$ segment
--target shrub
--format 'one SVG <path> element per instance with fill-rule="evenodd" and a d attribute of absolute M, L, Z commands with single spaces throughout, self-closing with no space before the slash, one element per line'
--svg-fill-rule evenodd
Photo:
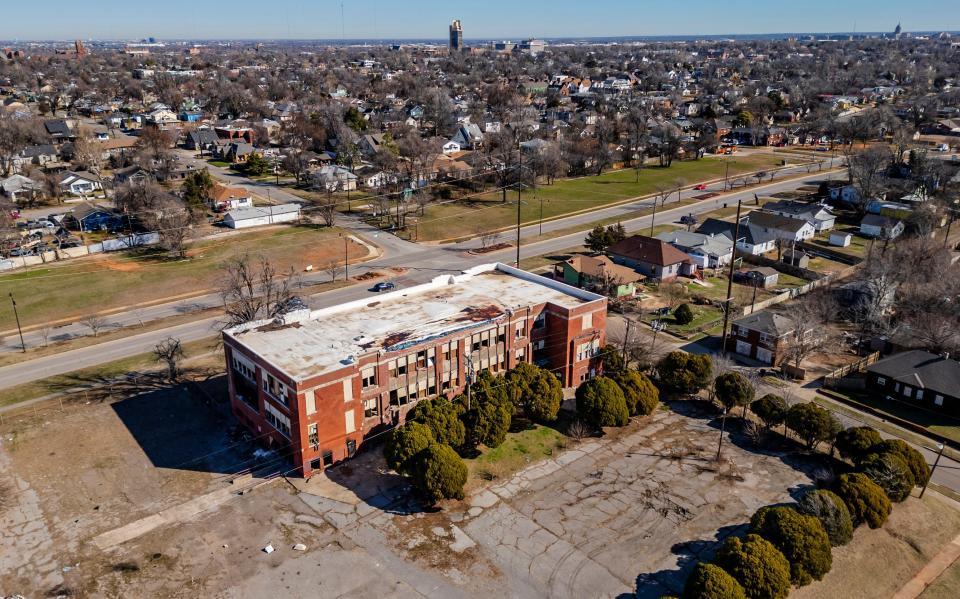
<path fill-rule="evenodd" d="M 724 407 L 727 412 L 735 407 L 748 405 L 754 399 L 754 390 L 752 385 L 748 379 L 738 372 L 727 372 L 717 376 L 714 382 L 714 387 L 717 398 Z"/>
<path fill-rule="evenodd" d="M 681 599 L 747 599 L 744 590 L 732 576 L 716 565 L 699 563 L 693 569 L 686 582 Z"/>
<path fill-rule="evenodd" d="M 419 453 L 413 468 L 413 478 L 416 486 L 430 501 L 434 503 L 442 499 L 464 499 L 463 488 L 466 482 L 468 473 L 467 466 L 456 452 L 449 446 L 437 443 L 433 443 Z"/>
<path fill-rule="evenodd" d="M 813 402 L 792 405 L 786 413 L 785 420 L 786 425 L 799 437 L 804 441 L 809 449 L 814 449 L 819 442 L 829 439 L 834 428 L 835 420 L 829 411 L 813 403 Z"/>
<path fill-rule="evenodd" d="M 865 524 L 873 530 L 882 527 L 891 512 L 891 503 L 883 489 L 862 473 L 850 473 L 841 475 L 838 479 L 836 485 L 836 492 L 846 504 L 855 525 Z"/>
<path fill-rule="evenodd" d="M 488 447 L 498 447 L 505 439 L 512 421 L 513 405 L 510 400 L 506 386 L 487 371 L 483 371 L 472 386 L 472 397 L 469 410 L 467 410 L 468 401 L 466 395 L 461 395 L 455 400 L 461 411 L 461 415 L 466 429 L 466 445 L 473 448 L 482 443 Z"/>
<path fill-rule="evenodd" d="M 682 326 L 690 323 L 694 320 L 695 316 L 690 306 L 686 303 L 682 304 L 673 311 L 673 315 L 676 323 Z"/>
<path fill-rule="evenodd" d="M 713 562 L 730 574 L 743 587 L 747 599 L 782 599 L 788 596 L 791 587 L 789 562 L 783 554 L 768 541 L 757 535 L 750 534 L 743 539 L 731 536 L 718 551 Z"/>
<path fill-rule="evenodd" d="M 930 468 L 924 456 L 917 450 L 909 445 L 905 441 L 898 439 L 882 440 L 870 449 L 869 453 L 893 453 L 902 459 L 906 464 L 914 477 L 914 481 L 917 486 L 922 486 L 928 482 L 930 475 Z"/>
<path fill-rule="evenodd" d="M 836 448 L 842 457 L 850 460 L 854 462 L 858 462 L 869 453 L 872 447 L 882 442 L 880 434 L 874 429 L 868 426 L 860 426 L 845 429 L 837 435 L 836 444 Z"/>
<path fill-rule="evenodd" d="M 852 538 L 853 528 L 853 522 L 849 510 L 841 497 L 829 490 L 820 489 L 808 492 L 801 498 L 798 509 L 803 513 L 817 518 L 824 527 L 832 546 L 839 546 L 847 544 Z"/>
<path fill-rule="evenodd" d="M 613 345 L 606 345 L 601 349 L 598 357 L 601 361 L 603 374 L 609 376 L 615 373 L 626 369 L 626 365 L 623 357 L 620 351 Z"/>
<path fill-rule="evenodd" d="M 416 404 L 407 417 L 407 421 L 418 422 L 427 426 L 431 429 L 434 439 L 439 443 L 445 444 L 455 448 L 461 448 L 465 441 L 465 428 L 463 423 L 460 419 L 460 411 L 457 405 L 444 398 L 422 400 Z"/>
<path fill-rule="evenodd" d="M 764 424 L 768 430 L 783 423 L 788 409 L 786 402 L 782 397 L 772 394 L 768 394 L 754 401 L 750 405 L 750 409 Z"/>
<path fill-rule="evenodd" d="M 613 374 L 610 378 L 620 387 L 624 395 L 629 415 L 647 415 L 653 412 L 659 403 L 659 391 L 649 378 L 639 372 L 631 370 L 624 370 Z"/>
<path fill-rule="evenodd" d="M 427 448 L 435 439 L 431 429 L 427 426 L 418 422 L 409 422 L 405 426 L 395 429 L 389 434 L 384 447 L 384 455 L 387 463 L 390 468 L 400 473 L 409 473 L 409 467 L 412 463 L 413 458 L 421 451 Z"/>
<path fill-rule="evenodd" d="M 780 550 L 791 564 L 790 569 L 791 582 L 798 586 L 803 586 L 815 580 L 820 580 L 831 569 L 832 561 L 830 541 L 821 523 L 817 518 L 803 514 L 790 507 L 764 507 L 757 511 L 751 520 L 749 532 L 763 537 Z"/>
<path fill-rule="evenodd" d="M 875 483 L 881 487 L 892 502 L 901 502 L 908 498 L 915 484 L 915 480 L 908 465 L 898 454 L 889 453 L 872 454 L 863 460 L 860 465 L 862 472 Z"/>
<path fill-rule="evenodd" d="M 506 378 L 511 386 L 511 393 L 517 408 L 521 410 L 525 416 L 531 420 L 542 422 L 551 422 L 555 420 L 559 411 L 563 393 L 561 384 L 558 378 L 548 371 L 528 363 L 519 363 L 516 368 L 507 373 Z"/>
<path fill-rule="evenodd" d="M 629 415 L 623 391 L 612 379 L 600 376 L 582 383 L 576 390 L 576 410 L 579 417 L 597 427 L 616 426 L 625 426 L 629 420 Z"/>
<path fill-rule="evenodd" d="M 706 387 L 711 382 L 712 368 L 712 361 L 708 355 L 695 355 L 679 351 L 675 351 L 667 354 L 657 365 L 657 371 L 659 379 L 664 387 L 678 393 L 695 393 Z"/>

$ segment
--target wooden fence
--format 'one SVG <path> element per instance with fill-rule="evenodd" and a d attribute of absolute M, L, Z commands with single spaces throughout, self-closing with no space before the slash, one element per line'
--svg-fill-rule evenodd
<path fill-rule="evenodd" d="M 877 362 L 880 357 L 880 352 L 874 352 L 860 359 L 853 363 L 846 365 L 827 374 L 823 378 L 823 386 L 831 389 L 840 386 L 840 380 L 849 375 L 865 371 L 867 367 Z"/>

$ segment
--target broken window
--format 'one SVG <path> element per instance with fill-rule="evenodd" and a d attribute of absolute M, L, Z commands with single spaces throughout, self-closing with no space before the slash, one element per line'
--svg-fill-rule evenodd
<path fill-rule="evenodd" d="M 308 427 L 308 442 L 311 447 L 315 450 L 319 446 L 318 428 L 318 424 L 310 424 Z"/>
<path fill-rule="evenodd" d="M 379 408 L 378 401 L 375 397 L 374 399 L 366 400 L 364 402 L 364 414 L 365 418 L 369 418 L 375 416 L 379 414 Z"/>
<path fill-rule="evenodd" d="M 365 368 L 361 371 L 362 389 L 365 389 L 377 386 L 376 379 L 376 371 L 375 367 L 369 367 Z"/>
<path fill-rule="evenodd" d="M 546 316 L 545 312 L 542 312 L 536 316 L 532 329 L 537 330 L 543 329 L 545 326 L 545 316 Z"/>

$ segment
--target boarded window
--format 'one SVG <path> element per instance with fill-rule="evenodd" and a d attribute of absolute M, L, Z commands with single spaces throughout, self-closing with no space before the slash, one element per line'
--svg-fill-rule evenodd
<path fill-rule="evenodd" d="M 353 402 L 353 391 L 352 380 L 344 380 L 343 383 L 343 387 L 344 403 Z"/>
<path fill-rule="evenodd" d="M 355 432 L 355 423 L 354 410 L 350 409 L 345 412 L 345 425 L 346 433 L 349 434 Z"/>
<path fill-rule="evenodd" d="M 593 313 L 588 313 L 590 314 L 585 314 L 582 318 L 582 327 L 584 330 L 589 329 L 593 327 Z"/>
<path fill-rule="evenodd" d="M 316 404 L 316 399 L 314 390 L 306 390 L 305 395 L 306 411 L 307 415 L 312 415 L 317 411 Z"/>

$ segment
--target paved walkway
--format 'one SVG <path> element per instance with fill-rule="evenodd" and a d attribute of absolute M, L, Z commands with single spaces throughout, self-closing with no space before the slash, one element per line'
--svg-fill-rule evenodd
<path fill-rule="evenodd" d="M 925 565 L 915 577 L 908 582 L 894 595 L 892 599 L 916 599 L 945 571 L 960 558 L 960 535 L 958 535 Z"/>

